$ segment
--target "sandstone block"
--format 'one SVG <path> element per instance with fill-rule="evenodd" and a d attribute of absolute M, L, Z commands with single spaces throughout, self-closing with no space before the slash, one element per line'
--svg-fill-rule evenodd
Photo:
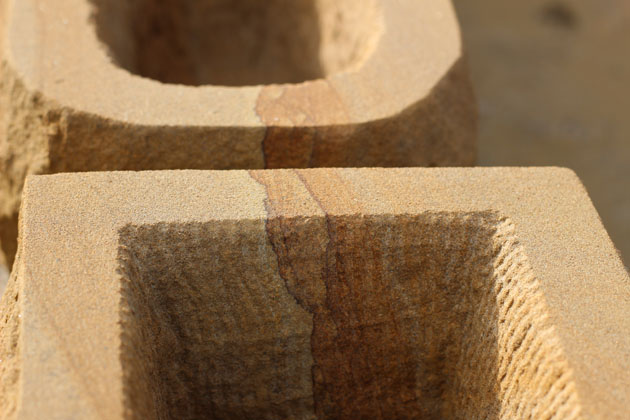
<path fill-rule="evenodd" d="M 326 169 L 254 171 L 169 171 L 130 173 L 61 174 L 29 177 L 25 189 L 17 260 L 2 305 L 0 328 L 0 405 L 3 419 L 67 419 L 332 418 L 591 419 L 625 419 L 630 405 L 630 281 L 582 185 L 572 172 L 562 169 L 435 169 Z"/>
<path fill-rule="evenodd" d="M 397 166 L 465 166 L 474 164 L 475 106 L 463 62 L 459 29 L 450 0 L 415 1 L 339 0 L 164 0 L 55 0 L 3 0 L 0 25 L 3 48 L 0 85 L 0 216 L 15 226 L 23 180 L 26 174 L 120 170 L 173 169 L 250 169 L 255 168 Z M 11 237 L 2 239 L 3 246 L 11 256 L 15 238 L 10 229 L 0 229 Z"/>

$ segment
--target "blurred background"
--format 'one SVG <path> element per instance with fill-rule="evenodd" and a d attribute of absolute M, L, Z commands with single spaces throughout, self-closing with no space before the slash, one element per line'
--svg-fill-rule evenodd
<path fill-rule="evenodd" d="M 517 1 L 495 0 L 454 0 L 461 24 L 469 65 L 479 104 L 480 128 L 478 164 L 482 166 L 563 166 L 573 169 L 584 183 L 613 241 L 619 250 L 627 268 L 630 261 L 630 0 L 531 0 Z"/>

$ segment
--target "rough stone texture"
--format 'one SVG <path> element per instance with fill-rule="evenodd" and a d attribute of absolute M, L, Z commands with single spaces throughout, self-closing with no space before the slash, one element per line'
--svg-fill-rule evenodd
<path fill-rule="evenodd" d="M 62 174 L 30 177 L 25 187 L 17 262 L 1 304 L 0 341 L 0 419 L 95 419 L 298 418 L 625 419 L 630 401 L 630 280 L 581 183 L 571 171 L 560 169 L 434 169 L 327 169 L 255 171 L 168 171 L 129 173 Z"/>
<path fill-rule="evenodd" d="M 630 267 L 630 120 L 630 54 L 626 53 L 630 36 L 630 3 L 626 0 L 538 0 L 516 1 L 492 0 L 454 0 L 461 23 L 463 35 L 480 110 L 479 164 L 486 166 L 524 166 L 557 165 L 573 168 L 585 183 L 609 233 L 625 260 L 626 266 Z"/>
<path fill-rule="evenodd" d="M 20 194 L 26 174 L 114 170 L 179 169 L 234 169 L 338 166 L 465 166 L 474 164 L 476 107 L 463 61 L 459 29 L 450 0 L 380 2 L 376 0 L 189 0 L 185 1 L 121 0 L 0 0 L 2 55 L 0 86 L 0 230 L 4 252 L 12 260 Z"/>

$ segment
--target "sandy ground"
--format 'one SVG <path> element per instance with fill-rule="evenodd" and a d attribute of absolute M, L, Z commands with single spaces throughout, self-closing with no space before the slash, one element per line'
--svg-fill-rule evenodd
<path fill-rule="evenodd" d="M 558 165 L 572 168 L 583 181 L 605 225 L 627 266 L 630 262 L 630 115 L 630 46 L 630 3 L 626 0 L 539 0 L 517 1 L 493 0 L 454 0 L 460 19 L 480 108 L 479 164 L 483 166 L 511 165 L 520 166 Z"/>

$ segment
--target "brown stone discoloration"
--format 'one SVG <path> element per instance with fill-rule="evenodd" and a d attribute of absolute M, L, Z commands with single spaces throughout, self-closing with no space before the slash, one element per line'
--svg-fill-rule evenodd
<path fill-rule="evenodd" d="M 354 122 L 349 113 L 348 106 L 329 81 L 322 80 L 295 85 L 280 85 L 264 87 L 257 100 L 256 111 L 266 128 L 262 146 L 266 168 L 347 167 L 464 166 L 474 165 L 476 158 L 475 140 L 477 131 L 476 116 L 476 107 L 464 60 L 458 60 L 426 97 L 389 117 L 372 121 Z"/>
<path fill-rule="evenodd" d="M 267 233 L 278 260 L 278 270 L 289 291 L 300 305 L 313 316 L 311 347 L 314 363 L 312 371 L 314 405 L 318 418 L 397 418 L 412 417 L 423 413 L 415 390 L 417 382 L 415 370 L 409 365 L 414 364 L 413 347 L 406 337 L 401 337 L 391 297 L 380 293 L 386 286 L 383 279 L 382 250 L 372 244 L 370 224 L 358 226 L 349 219 L 331 217 L 299 173 L 292 173 L 289 177 L 303 182 L 313 203 L 317 203 L 325 215 L 308 219 L 286 217 L 283 184 L 270 183 L 264 172 L 256 172 L 251 175 L 265 186 L 267 193 Z M 382 319 L 373 319 L 373 311 L 383 312 Z M 378 377 L 387 377 L 388 384 L 379 383 Z M 394 355 L 393 363 L 387 363 L 387 355 Z M 365 281 L 374 277 L 373 282 Z"/>
<path fill-rule="evenodd" d="M 256 112 L 267 129 L 263 143 L 263 150 L 266 168 L 287 168 L 324 166 L 326 161 L 335 151 L 331 150 L 330 143 L 343 141 L 343 137 L 351 134 L 351 129 L 347 127 L 349 121 L 346 106 L 334 89 L 325 79 L 296 85 L 273 85 L 264 87 L 259 94 L 256 106 Z"/>

